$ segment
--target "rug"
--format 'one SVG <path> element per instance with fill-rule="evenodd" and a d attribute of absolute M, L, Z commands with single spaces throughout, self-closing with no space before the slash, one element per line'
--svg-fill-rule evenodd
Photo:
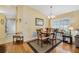
<path fill-rule="evenodd" d="M 55 42 L 54 40 L 53 45 L 51 44 L 46 44 L 44 43 L 42 48 L 40 44 L 38 46 L 37 41 L 38 40 L 35 40 L 33 41 L 28 42 L 29 45 L 35 53 L 45 53 L 49 52 L 57 46 L 59 45 L 59 43 L 63 42 L 61 40 L 57 40 L 55 44 Z"/>

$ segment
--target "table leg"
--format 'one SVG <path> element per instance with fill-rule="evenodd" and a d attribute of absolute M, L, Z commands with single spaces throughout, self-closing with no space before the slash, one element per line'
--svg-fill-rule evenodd
<path fill-rule="evenodd" d="M 24 37 L 22 35 L 22 44 L 24 41 Z"/>
<path fill-rule="evenodd" d="M 72 44 L 72 37 L 70 37 L 70 44 Z"/>
<path fill-rule="evenodd" d="M 13 38 L 13 45 L 14 43 L 14 36 Z"/>
<path fill-rule="evenodd" d="M 43 43 L 41 38 L 41 49 L 43 47 Z"/>

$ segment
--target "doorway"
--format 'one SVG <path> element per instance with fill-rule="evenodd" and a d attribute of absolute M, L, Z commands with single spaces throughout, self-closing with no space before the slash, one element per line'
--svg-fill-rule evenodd
<path fill-rule="evenodd" d="M 12 37 L 12 36 L 16 31 L 16 22 L 15 18 L 8 18 L 6 22 L 6 33 L 8 37 Z"/>

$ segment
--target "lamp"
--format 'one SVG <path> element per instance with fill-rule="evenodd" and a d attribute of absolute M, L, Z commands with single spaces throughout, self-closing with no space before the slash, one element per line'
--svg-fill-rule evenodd
<path fill-rule="evenodd" d="M 69 30 L 73 30 L 73 27 L 71 26 L 70 25 Z"/>
<path fill-rule="evenodd" d="M 55 17 L 52 12 L 52 4 L 50 7 L 50 15 L 47 17 L 50 19 L 56 18 Z"/>

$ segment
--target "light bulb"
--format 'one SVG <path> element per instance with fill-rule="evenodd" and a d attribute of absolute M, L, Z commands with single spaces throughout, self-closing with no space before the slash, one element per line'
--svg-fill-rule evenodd
<path fill-rule="evenodd" d="M 51 19 L 55 18 L 55 16 L 48 16 L 49 19 Z"/>
<path fill-rule="evenodd" d="M 54 16 L 53 14 L 51 17 L 52 19 L 56 17 Z"/>
<path fill-rule="evenodd" d="M 50 19 L 50 16 L 47 17 Z"/>

